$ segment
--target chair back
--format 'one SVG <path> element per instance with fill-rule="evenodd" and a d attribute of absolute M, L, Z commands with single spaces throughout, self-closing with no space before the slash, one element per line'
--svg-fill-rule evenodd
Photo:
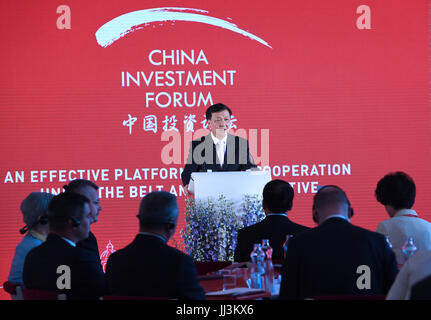
<path fill-rule="evenodd" d="M 7 281 L 3 283 L 3 289 L 8 293 L 11 295 L 12 300 L 24 300 L 23 296 L 22 287 L 20 284 L 9 282 L 11 281 Z"/>
<path fill-rule="evenodd" d="M 313 300 L 385 300 L 385 296 L 383 295 L 361 295 L 357 294 L 359 295 L 333 295 L 319 296 L 315 296 Z"/>
<path fill-rule="evenodd" d="M 67 300 L 67 298 L 66 294 L 62 294 L 54 291 L 49 291 L 34 289 L 28 289 L 24 288 L 23 290 L 23 294 L 24 300 Z"/>
<path fill-rule="evenodd" d="M 168 300 L 171 298 L 165 297 L 157 297 L 139 296 L 129 296 L 111 295 L 106 295 L 102 297 L 101 300 Z"/>

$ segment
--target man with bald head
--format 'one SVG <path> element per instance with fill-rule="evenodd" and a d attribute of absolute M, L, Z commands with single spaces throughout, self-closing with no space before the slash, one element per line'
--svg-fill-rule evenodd
<path fill-rule="evenodd" d="M 167 192 L 159 191 L 147 194 L 141 201 L 138 215 L 139 223 L 139 232 L 134 241 L 124 248 L 113 253 L 108 260 L 106 270 L 106 276 L 110 294 L 124 296 L 160 297 L 195 300 L 201 300 L 205 298 L 204 292 L 198 281 L 196 268 L 191 257 L 166 244 L 175 232 L 177 224 L 179 211 L 175 195 Z"/>
<path fill-rule="evenodd" d="M 349 296 L 363 295 L 384 297 L 387 293 L 393 282 L 398 271 L 394 254 L 387 244 L 383 235 L 353 225 L 349 222 L 353 215 L 353 209 L 344 191 L 340 187 L 328 185 L 319 189 L 314 198 L 312 212 L 314 221 L 319 225 L 315 228 L 305 231 L 295 236 L 289 240 L 289 247 L 282 271 L 282 280 L 279 297 L 281 299 L 295 299 L 318 298 L 324 296 Z"/>

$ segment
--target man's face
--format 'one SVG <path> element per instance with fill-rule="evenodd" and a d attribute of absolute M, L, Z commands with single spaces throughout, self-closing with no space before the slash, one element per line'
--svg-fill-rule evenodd
<path fill-rule="evenodd" d="M 230 127 L 231 119 L 230 115 L 228 111 L 229 110 L 223 110 L 219 112 L 212 113 L 211 118 L 208 122 L 209 127 L 214 136 L 215 136 L 220 139 L 225 137 Z"/>
<path fill-rule="evenodd" d="M 88 238 L 90 230 L 90 225 L 92 222 L 92 218 L 90 205 L 87 203 L 85 203 L 84 208 L 84 212 L 80 220 L 80 222 L 79 226 L 75 230 L 77 238 L 81 240 Z"/>
<path fill-rule="evenodd" d="M 94 188 L 90 186 L 85 186 L 78 189 L 77 193 L 78 193 L 88 198 L 90 203 L 90 207 L 91 213 L 90 212 L 91 218 L 91 223 L 97 222 L 99 213 L 102 209 L 101 205 L 100 207 L 100 202 L 97 190 Z"/>

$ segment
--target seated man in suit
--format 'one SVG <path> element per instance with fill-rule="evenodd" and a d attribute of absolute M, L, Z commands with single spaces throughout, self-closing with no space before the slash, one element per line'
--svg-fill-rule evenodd
<path fill-rule="evenodd" d="M 187 162 L 181 175 L 183 184 L 187 193 L 192 172 L 207 172 L 207 170 L 218 171 L 244 171 L 251 168 L 255 168 L 256 166 L 250 153 L 249 149 L 248 140 L 227 133 L 230 128 L 232 111 L 223 104 L 219 103 L 209 107 L 206 112 L 206 117 L 211 133 L 198 140 L 192 141 L 189 151 Z"/>
<path fill-rule="evenodd" d="M 338 186 L 324 186 L 315 194 L 313 205 L 313 220 L 318 223 L 317 227 L 300 233 L 289 240 L 289 249 L 281 271 L 282 278 L 279 299 L 301 299 L 335 295 L 386 295 L 394 280 L 398 271 L 394 253 L 389 247 L 383 235 L 355 226 L 349 222 L 354 212 L 346 195 Z"/>
<path fill-rule="evenodd" d="M 293 235 L 310 228 L 294 223 L 288 218 L 287 213 L 291 209 L 294 196 L 294 191 L 290 184 L 282 180 L 272 180 L 266 184 L 263 190 L 263 196 L 262 205 L 266 218 L 258 223 L 239 230 L 237 238 L 237 244 L 235 251 L 234 260 L 238 262 L 246 261 L 250 260 L 250 254 L 255 243 L 261 243 L 263 239 L 269 239 L 270 246 L 273 248 L 272 260 L 283 260 L 284 256 L 283 245 L 286 239 L 286 235 Z"/>
<path fill-rule="evenodd" d="M 178 218 L 178 206 L 175 196 L 167 192 L 158 191 L 147 194 L 141 201 L 138 215 L 140 230 L 134 241 L 124 248 L 112 253 L 108 260 L 106 268 L 106 276 L 109 292 L 113 295 L 159 297 L 200 300 L 205 298 L 204 292 L 198 281 L 196 268 L 191 257 L 166 244 L 175 232 Z"/>
<path fill-rule="evenodd" d="M 90 206 L 91 212 L 91 224 L 92 224 L 98 221 L 99 212 L 102 210 L 99 199 L 98 192 L 99 187 L 93 182 L 88 180 L 82 179 L 75 179 L 67 185 L 63 186 L 65 192 L 70 193 L 76 193 L 84 196 L 88 198 Z M 87 256 L 92 258 L 100 264 L 100 259 L 98 245 L 97 240 L 93 233 L 90 231 L 89 235 L 86 239 L 82 240 L 77 243 L 77 247 L 84 251 L 88 251 Z"/>
<path fill-rule="evenodd" d="M 104 294 L 106 287 L 103 271 L 95 266 L 76 246 L 77 242 L 88 237 L 90 231 L 91 215 L 90 205 L 87 198 L 79 194 L 63 193 L 56 196 L 51 200 L 48 210 L 48 220 L 50 231 L 46 241 L 29 252 L 24 263 L 23 278 L 25 287 L 29 289 L 35 289 L 49 291 L 55 291 L 66 294 L 68 299 L 96 299 Z M 65 265 L 71 271 L 62 271 Z"/>
<path fill-rule="evenodd" d="M 416 188 L 413 179 L 403 172 L 396 172 L 384 176 L 378 183 L 375 192 L 377 200 L 383 205 L 390 218 L 379 223 L 376 231 L 389 237 L 399 265 L 404 264 L 405 260 L 403 255 L 402 248 L 408 237 L 412 237 L 415 245 L 420 250 L 431 250 L 431 223 L 419 217 L 415 210 L 411 209 L 415 201 Z"/>

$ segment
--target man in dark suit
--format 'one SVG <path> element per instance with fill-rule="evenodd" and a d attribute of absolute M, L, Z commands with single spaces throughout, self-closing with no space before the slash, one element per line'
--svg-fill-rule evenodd
<path fill-rule="evenodd" d="M 93 182 L 88 180 L 82 179 L 76 179 L 71 181 L 68 185 L 63 186 L 65 192 L 70 193 L 76 193 L 84 196 L 88 198 L 90 206 L 91 212 L 91 224 L 97 222 L 99 214 L 102 209 L 99 198 L 98 191 L 99 187 Z M 85 256 L 90 257 L 96 262 L 101 263 L 99 253 L 98 245 L 97 240 L 94 234 L 90 231 L 88 237 L 78 242 L 77 245 L 78 248 L 83 251 Z"/>
<path fill-rule="evenodd" d="M 91 209 L 87 198 L 79 194 L 67 193 L 62 193 L 52 199 L 48 209 L 48 220 L 50 231 L 46 241 L 41 245 L 33 249 L 28 254 L 24 264 L 23 277 L 25 288 L 65 293 L 68 299 L 96 299 L 104 294 L 106 287 L 103 272 L 86 253 L 75 247 L 77 242 L 88 237 L 91 220 Z"/>
<path fill-rule="evenodd" d="M 317 227 L 301 233 L 289 240 L 289 248 L 282 270 L 282 280 L 279 297 L 281 299 L 294 299 L 317 298 L 321 296 L 358 295 L 374 295 L 383 296 L 387 294 L 398 272 L 397 265 L 394 254 L 387 244 L 383 235 L 355 226 L 351 225 L 350 220 L 353 214 L 353 210 L 347 197 L 343 190 L 335 186 L 325 186 L 315 194 L 313 206 L 313 220 L 318 223 Z"/>
<path fill-rule="evenodd" d="M 108 260 L 106 268 L 106 275 L 109 291 L 112 295 L 158 297 L 199 300 L 206 298 L 198 280 L 196 268 L 191 257 L 174 248 L 168 246 L 167 242 L 175 232 L 178 218 L 178 207 L 175 195 L 160 191 L 147 194 L 141 201 L 138 215 L 140 230 L 134 241 L 124 248 L 112 253 Z"/>
<path fill-rule="evenodd" d="M 284 254 L 283 245 L 286 239 L 286 235 L 294 235 L 310 228 L 294 223 L 288 218 L 287 213 L 292 207 L 294 195 L 294 191 L 290 184 L 282 180 L 272 180 L 266 184 L 263 190 L 263 196 L 262 205 L 266 218 L 258 223 L 239 230 L 237 238 L 237 244 L 235 251 L 234 260 L 238 262 L 246 261 L 250 260 L 250 254 L 255 243 L 261 243 L 263 239 L 269 239 L 269 243 L 273 250 L 272 260 L 284 260 Z"/>
<path fill-rule="evenodd" d="M 250 154 L 248 140 L 227 133 L 231 123 L 231 110 L 223 104 L 219 103 L 209 107 L 206 112 L 206 117 L 211 133 L 199 139 L 192 141 L 187 162 L 181 175 L 183 184 L 187 192 L 190 181 L 192 172 L 207 172 L 207 170 L 218 171 L 244 171 L 248 169 L 256 167 Z"/>
<path fill-rule="evenodd" d="M 412 286 L 410 300 L 431 300 L 431 276 L 428 276 L 428 277 L 418 282 Z"/>

